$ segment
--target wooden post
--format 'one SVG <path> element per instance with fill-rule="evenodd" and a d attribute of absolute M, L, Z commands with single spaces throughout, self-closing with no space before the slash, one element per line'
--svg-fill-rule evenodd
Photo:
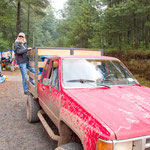
<path fill-rule="evenodd" d="M 38 94 L 38 48 L 35 48 L 35 85 L 36 91 Z"/>

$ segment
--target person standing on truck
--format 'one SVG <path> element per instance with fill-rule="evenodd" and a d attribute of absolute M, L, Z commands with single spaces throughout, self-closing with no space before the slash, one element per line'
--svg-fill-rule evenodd
<path fill-rule="evenodd" d="M 28 46 L 26 42 L 25 35 L 23 32 L 20 32 L 17 38 L 14 43 L 14 46 L 16 54 L 17 61 L 21 72 L 22 77 L 22 81 L 24 92 L 25 95 L 29 95 L 28 87 L 27 82 L 27 70 L 29 66 L 29 57 L 27 53 L 27 51 L 31 49 L 32 48 L 28 48 Z"/>

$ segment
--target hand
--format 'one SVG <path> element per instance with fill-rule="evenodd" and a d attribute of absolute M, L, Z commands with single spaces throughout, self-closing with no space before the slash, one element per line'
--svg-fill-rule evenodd
<path fill-rule="evenodd" d="M 29 51 L 33 48 L 30 47 L 28 47 L 28 51 Z"/>

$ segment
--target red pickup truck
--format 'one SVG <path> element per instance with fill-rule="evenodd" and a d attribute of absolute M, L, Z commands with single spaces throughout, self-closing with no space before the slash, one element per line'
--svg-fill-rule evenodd
<path fill-rule="evenodd" d="M 129 71 L 121 62 L 119 59 L 111 57 L 99 56 L 55 56 L 48 59 L 42 73 L 41 77 L 38 78 L 34 85 L 29 84 L 29 89 L 31 93 L 27 100 L 27 118 L 29 122 L 35 122 L 40 119 L 51 138 L 58 141 L 58 147 L 54 150 L 130 150 L 150 150 L 150 89 L 139 84 L 138 82 Z M 51 128 L 46 121 L 43 115 L 45 113 L 51 119 L 58 129 L 60 135 L 55 135 Z M 36 93 L 33 87 L 37 84 L 37 91 Z M 30 71 L 29 76 L 33 77 Z"/>

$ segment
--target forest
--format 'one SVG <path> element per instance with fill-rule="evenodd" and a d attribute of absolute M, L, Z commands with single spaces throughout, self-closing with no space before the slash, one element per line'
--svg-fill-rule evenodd
<path fill-rule="evenodd" d="M 125 64 L 138 80 L 142 85 L 150 86 L 150 39 L 150 0 L 67 0 L 65 4 L 63 9 L 56 12 L 52 6 L 51 0 L 0 0 L 0 51 L 4 51 L 8 50 L 13 49 L 13 44 L 19 32 L 24 32 L 26 35 L 27 42 L 30 47 L 67 47 L 104 49 L 104 55 L 116 57 L 120 59 Z"/>
<path fill-rule="evenodd" d="M 0 0 L 0 51 L 12 49 L 12 46 L 16 38 L 17 34 L 21 31 L 25 33 L 28 44 L 32 47 L 38 46 L 43 47 L 69 47 L 100 48 L 104 49 L 128 51 L 129 50 L 146 50 L 150 48 L 150 0 L 67 0 L 64 9 L 59 11 L 57 17 L 55 11 L 51 5 L 51 1 L 47 0 Z"/>

